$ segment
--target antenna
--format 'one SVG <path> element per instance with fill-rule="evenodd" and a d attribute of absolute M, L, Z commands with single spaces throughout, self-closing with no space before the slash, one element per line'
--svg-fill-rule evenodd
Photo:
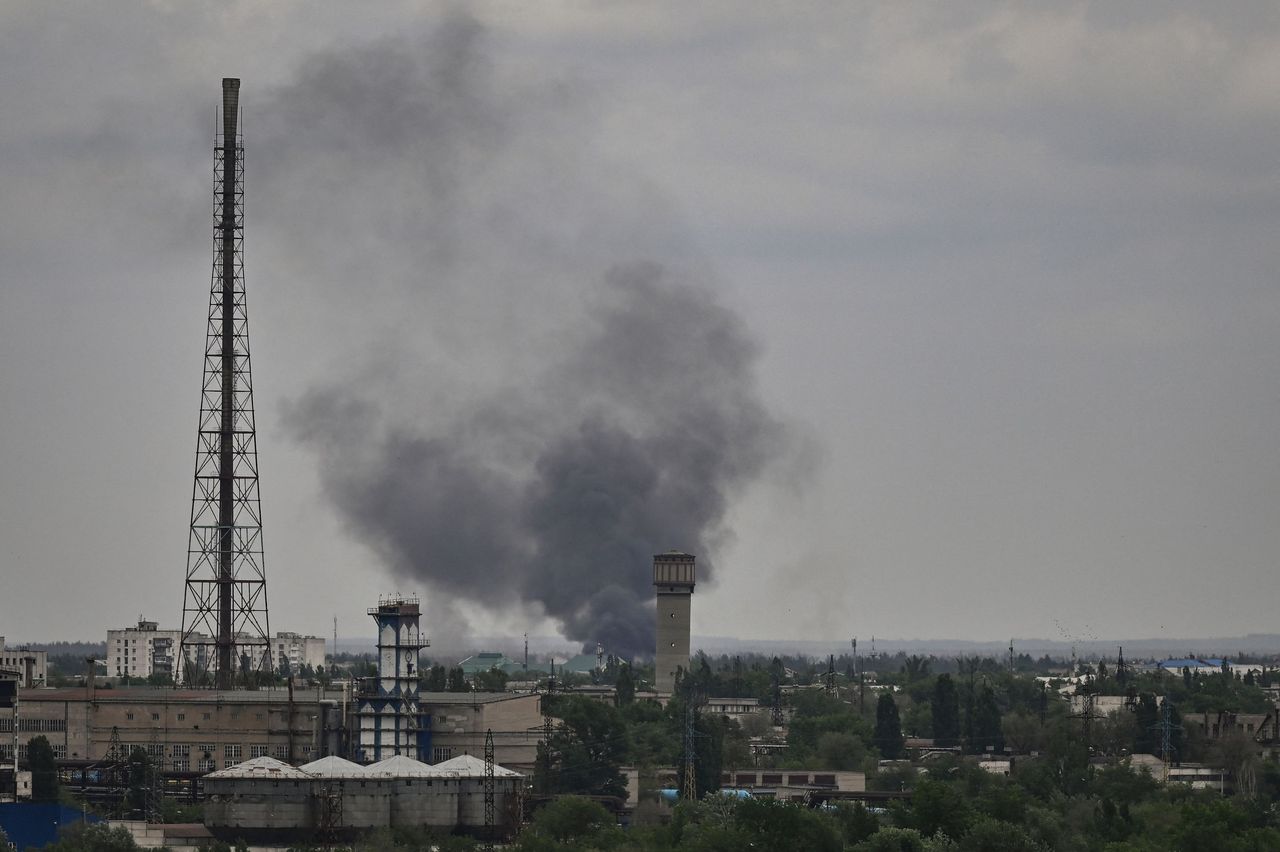
<path fill-rule="evenodd" d="M 269 673 L 271 662 L 256 441 L 243 262 L 243 147 L 238 125 L 240 79 L 223 78 L 220 144 L 215 130 L 214 255 L 206 339 L 179 658 L 185 685 L 200 685 L 210 673 L 215 687 L 226 691 L 234 686 L 237 660 L 247 676 L 253 668 Z"/>

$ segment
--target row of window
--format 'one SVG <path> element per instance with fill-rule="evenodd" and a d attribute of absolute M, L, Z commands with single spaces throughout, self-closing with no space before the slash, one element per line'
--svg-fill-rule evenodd
<path fill-rule="evenodd" d="M 33 732 L 37 733 L 50 732 L 61 732 L 66 730 L 66 719 L 19 718 L 18 723 L 18 730 L 22 732 Z M 0 721 L 0 733 L 13 733 L 13 717 L 2 717 Z"/>
<path fill-rule="evenodd" d="M 0 744 L 0 762 L 13 761 L 13 747 L 10 742 L 9 744 Z M 66 746 L 62 744 L 51 744 L 51 748 L 56 759 L 66 759 Z M 19 760 L 26 760 L 28 748 L 27 744 L 18 744 L 18 756 Z"/>

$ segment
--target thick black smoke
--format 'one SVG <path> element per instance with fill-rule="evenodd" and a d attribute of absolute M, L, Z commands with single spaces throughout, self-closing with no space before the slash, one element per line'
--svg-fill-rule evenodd
<path fill-rule="evenodd" d="M 562 82 L 506 81 L 481 49 L 483 35 L 474 22 L 454 16 L 421 45 L 388 42 L 315 58 L 278 97 L 278 110 L 308 127 L 304 139 L 279 131 L 289 153 L 271 166 L 270 182 L 306 203 L 308 179 L 364 150 L 372 159 L 366 170 L 351 168 L 340 205 L 316 214 L 316 231 L 342 231 L 346 243 L 290 235 L 320 293 L 351 299 L 345 269 L 364 269 L 342 336 L 333 339 L 354 368 L 297 396 L 287 416 L 290 432 L 320 453 L 323 487 L 350 528 L 400 576 L 424 582 L 435 594 L 459 597 L 500 611 L 534 605 L 557 621 L 566 637 L 628 655 L 652 653 L 651 555 L 673 547 L 697 554 L 701 580 L 712 577 L 731 498 L 757 477 L 782 445 L 782 428 L 762 406 L 754 383 L 755 344 L 737 315 L 717 300 L 708 281 L 693 280 L 663 202 L 584 140 L 583 113 Z"/>

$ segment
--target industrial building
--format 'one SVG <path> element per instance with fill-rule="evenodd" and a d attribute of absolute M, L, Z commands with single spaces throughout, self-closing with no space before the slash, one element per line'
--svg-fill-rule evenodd
<path fill-rule="evenodd" d="M 430 643 L 419 632 L 420 608 L 417 597 L 396 597 L 382 598 L 377 606 L 367 610 L 377 623 L 378 673 L 376 678 L 361 679 L 357 697 L 357 730 L 355 754 L 362 760 L 375 762 L 398 755 L 424 760 L 430 749 L 429 721 L 424 719 L 419 702 L 420 651 Z"/>
<path fill-rule="evenodd" d="M 343 693 L 298 692 L 281 689 L 226 692 L 153 688 L 105 688 L 89 687 L 20 690 L 17 745 L 19 758 L 24 758 L 29 740 L 41 734 L 48 739 L 56 757 L 70 767 L 104 759 L 114 746 L 126 753 L 139 745 L 171 774 L 205 773 L 263 755 L 300 762 L 334 752 L 340 747 L 344 708 Z M 12 741 L 0 737 L 0 758 L 12 758 Z"/>
<path fill-rule="evenodd" d="M 340 837 L 382 827 L 425 826 L 450 832 L 459 830 L 477 832 L 486 829 L 486 762 L 467 755 L 433 766 L 399 755 L 365 766 L 331 756 L 296 768 L 272 758 L 261 758 L 205 776 L 205 824 L 214 835 L 230 840 L 287 841 L 309 836 Z M 492 770 L 493 796 L 493 826 L 498 834 L 510 834 L 515 828 L 523 782 L 520 774 L 494 763 Z"/>
<path fill-rule="evenodd" d="M 296 764 L 350 752 L 348 730 L 354 720 L 352 696 L 343 691 L 269 689 L 226 692 L 184 689 L 75 687 L 52 689 L 21 689 L 17 742 L 19 757 L 25 759 L 27 743 L 36 736 L 46 736 L 64 767 L 74 768 L 105 759 L 114 743 L 127 754 L 136 744 L 160 761 L 165 773 L 177 777 L 214 771 L 263 755 Z M 420 696 L 420 714 L 429 733 L 424 742 L 434 763 L 465 755 L 482 755 L 486 731 L 493 731 L 496 759 L 505 766 L 531 772 L 542 727 L 540 694 L 480 693 L 426 693 Z M 0 762 L 12 761 L 14 740 L 12 716 L 0 713 Z"/>
<path fill-rule="evenodd" d="M 0 636 L 0 673 L 6 673 L 15 676 L 17 680 L 25 686 L 42 685 L 47 682 L 47 652 L 32 650 L 24 647 L 14 648 L 6 648 L 4 636 Z"/>
<path fill-rule="evenodd" d="M 695 585 L 695 556 L 674 550 L 653 556 L 653 582 L 657 599 L 656 616 L 655 685 L 657 692 L 668 695 L 674 692 L 677 673 L 689 668 L 691 625 L 691 599 Z"/>

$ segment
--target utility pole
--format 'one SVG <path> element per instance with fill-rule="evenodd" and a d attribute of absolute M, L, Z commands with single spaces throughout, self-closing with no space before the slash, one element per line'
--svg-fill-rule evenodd
<path fill-rule="evenodd" d="M 683 742 L 683 765 L 681 799 L 692 801 L 697 799 L 696 782 L 695 720 L 694 703 L 691 696 L 686 706 L 685 723 Z"/>
<path fill-rule="evenodd" d="M 865 687 L 863 671 L 857 651 L 857 637 L 851 639 L 855 670 L 858 681 L 858 691 L 859 713 L 861 716 L 865 711 Z"/>
<path fill-rule="evenodd" d="M 496 822 L 495 793 L 496 789 L 494 743 L 492 730 L 488 729 L 486 734 L 484 750 L 485 773 L 484 778 L 485 839 L 484 848 L 492 852 L 494 845 L 494 837 L 496 833 Z"/>
<path fill-rule="evenodd" d="M 1015 673 L 1015 668 L 1014 641 L 1011 637 L 1009 644 L 1009 672 L 1011 676 Z"/>

